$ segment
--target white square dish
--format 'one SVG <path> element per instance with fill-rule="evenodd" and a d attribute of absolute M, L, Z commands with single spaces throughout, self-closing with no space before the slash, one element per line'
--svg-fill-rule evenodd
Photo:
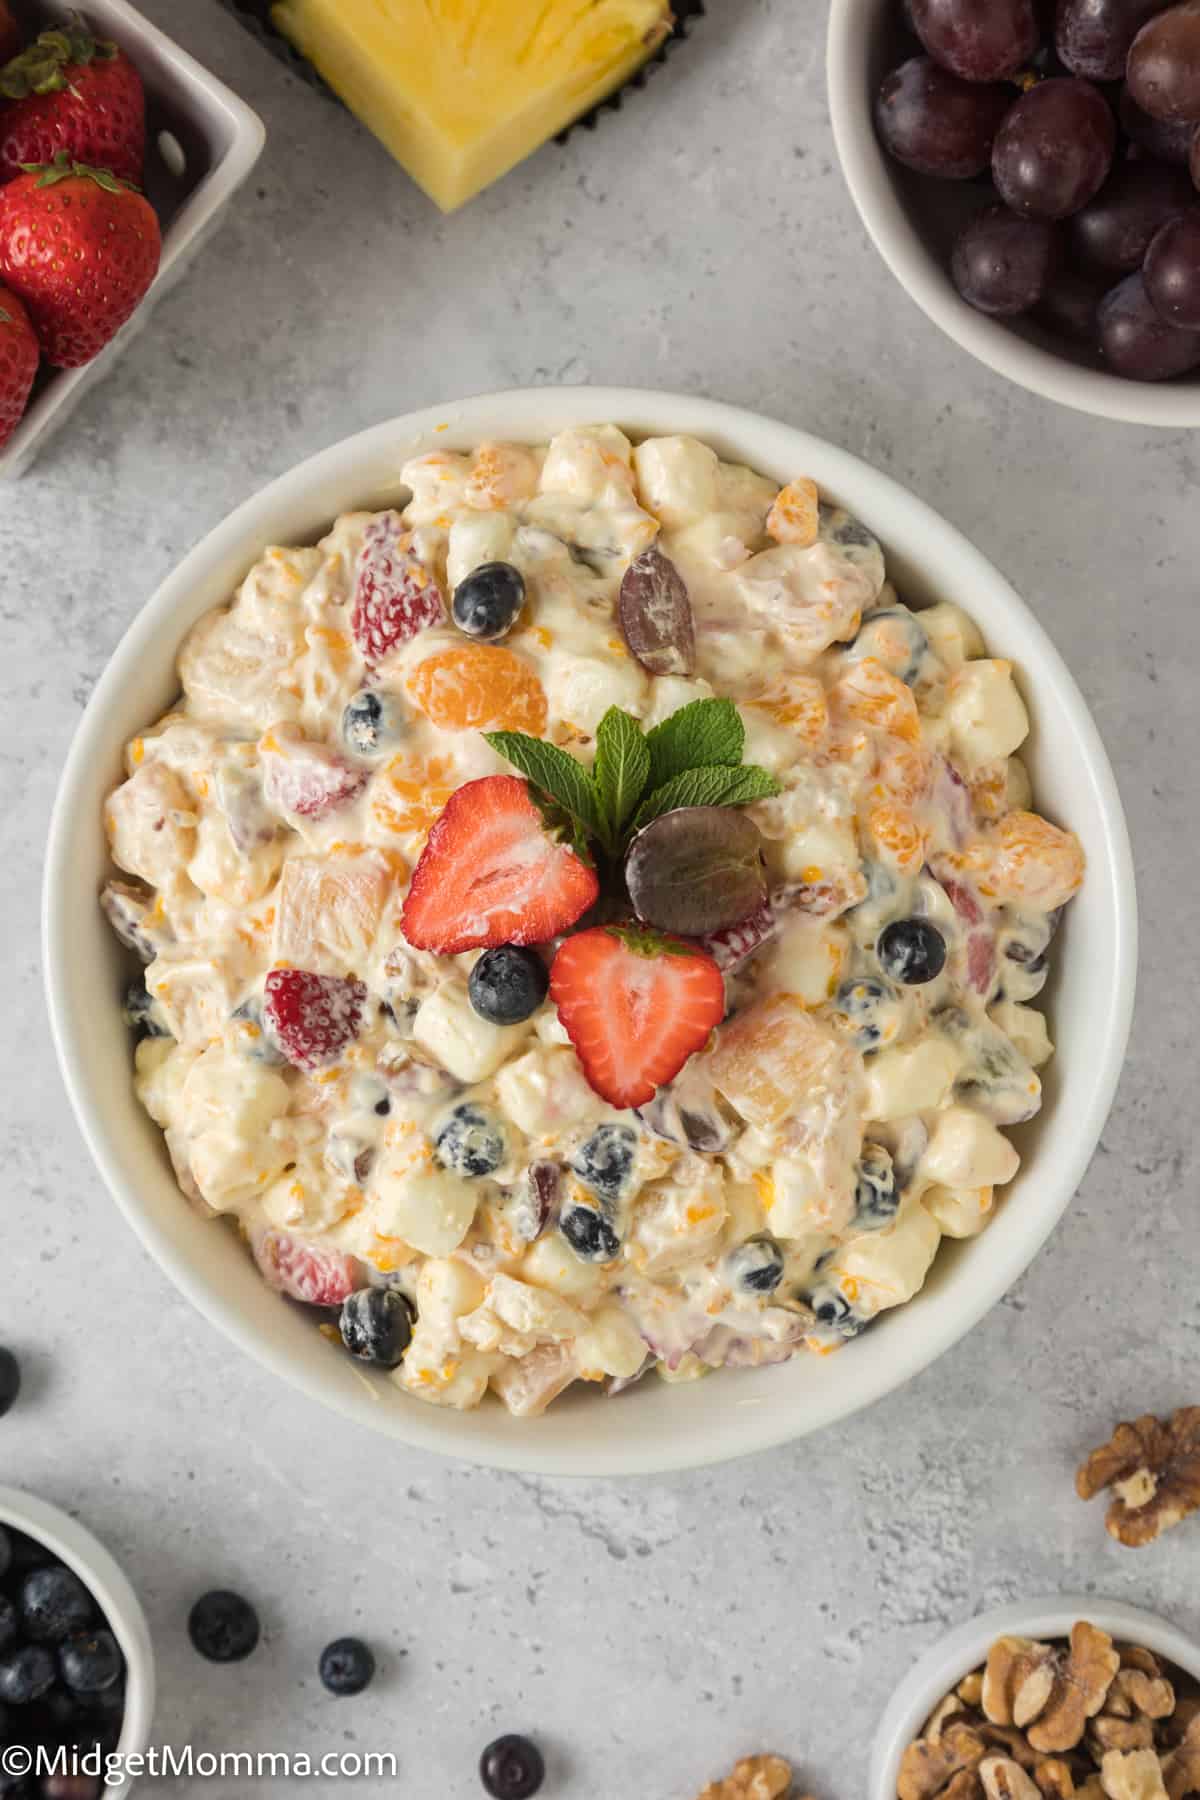
<path fill-rule="evenodd" d="M 149 318 L 152 307 L 174 283 L 256 163 L 265 143 L 265 128 L 254 110 L 124 0 L 84 0 L 83 14 L 97 35 L 114 39 L 136 64 L 145 86 L 147 101 L 147 195 L 158 213 L 163 233 L 162 259 L 153 287 L 132 318 L 94 361 L 76 370 L 41 371 L 26 415 L 0 454 L 0 479 L 22 474 L 86 392 L 110 373 L 125 348 Z M 46 0 L 37 11 L 47 25 L 76 9 L 65 0 Z"/>

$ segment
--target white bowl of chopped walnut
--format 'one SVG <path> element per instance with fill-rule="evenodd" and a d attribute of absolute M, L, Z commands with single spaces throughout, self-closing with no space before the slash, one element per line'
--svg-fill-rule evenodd
<path fill-rule="evenodd" d="M 990 1611 L 951 1632 L 916 1663 L 895 1694 L 880 1724 L 872 1754 L 869 1800 L 1182 1800 L 1200 1793 L 1200 1648 L 1168 1622 L 1128 1605 L 1070 1596 Z"/>

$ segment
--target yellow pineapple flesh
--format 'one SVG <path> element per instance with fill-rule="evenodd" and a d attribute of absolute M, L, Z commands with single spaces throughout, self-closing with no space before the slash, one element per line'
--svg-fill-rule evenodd
<path fill-rule="evenodd" d="M 673 24 L 668 0 L 278 0 L 271 13 L 277 26 L 445 212 L 456 209 L 625 82 L 663 42 Z"/>

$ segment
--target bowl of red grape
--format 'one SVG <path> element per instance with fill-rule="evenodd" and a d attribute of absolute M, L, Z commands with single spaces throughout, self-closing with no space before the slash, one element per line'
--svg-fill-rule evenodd
<path fill-rule="evenodd" d="M 1032 392 L 1102 417 L 1178 428 L 1200 426 L 1200 0 L 832 0 L 828 48 L 829 97 L 835 140 L 851 194 L 874 245 L 910 296 L 960 347 Z"/>

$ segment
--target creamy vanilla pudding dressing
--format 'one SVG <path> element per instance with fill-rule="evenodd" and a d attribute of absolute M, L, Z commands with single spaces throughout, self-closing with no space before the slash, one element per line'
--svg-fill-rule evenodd
<path fill-rule="evenodd" d="M 105 808 L 116 878 L 103 895 L 112 925 L 147 965 L 130 996 L 139 1098 L 161 1128 L 182 1190 L 197 1209 L 236 1220 L 273 1287 L 331 1310 L 381 1286 L 405 1295 L 413 1331 L 393 1379 L 422 1400 L 471 1408 L 492 1388 L 515 1414 L 534 1414 L 577 1379 L 622 1386 L 649 1369 L 670 1380 L 833 1349 L 920 1289 L 942 1239 L 981 1232 L 1019 1161 L 1004 1129 L 1036 1112 L 1050 1041 L 1037 998 L 1058 913 L 1083 879 L 1078 841 L 1036 816 L 1019 755 L 1028 720 L 1009 663 L 989 657 L 968 613 L 947 602 L 914 614 L 888 583 L 881 548 L 861 523 L 822 501 L 801 472 L 785 489 L 687 437 L 630 441 L 606 425 L 563 432 L 546 448 L 500 444 L 415 458 L 402 471 L 412 498 L 401 513 L 347 514 L 318 546 L 267 549 L 229 605 L 202 618 L 181 650 L 177 706 L 127 747 L 127 777 Z M 770 772 L 780 792 L 745 809 L 763 837 L 769 901 L 706 946 L 724 971 L 727 1014 L 707 1043 L 646 1106 L 618 1111 L 592 1088 L 550 997 L 518 1024 L 492 1024 L 472 1006 L 467 980 L 477 953 L 442 955 L 406 943 L 400 918 L 411 873 L 441 812 L 464 783 L 512 771 L 481 734 L 501 727 L 549 740 L 588 764 L 600 718 L 615 704 L 648 726 L 709 695 L 735 700 L 746 730 L 745 759 Z M 626 645 L 616 605 L 625 570 L 655 543 L 684 580 L 695 628 L 691 674 L 652 675 Z M 520 572 L 526 601 L 503 641 L 482 643 L 456 627 L 449 598 L 471 572 L 497 562 Z M 312 977 L 308 1040 L 276 1028 L 268 996 L 280 970 Z M 412 634 L 393 643 L 371 607 L 399 570 Z M 608 1227 L 598 1243 L 564 1229 L 574 1206 L 598 1209 Z"/>

